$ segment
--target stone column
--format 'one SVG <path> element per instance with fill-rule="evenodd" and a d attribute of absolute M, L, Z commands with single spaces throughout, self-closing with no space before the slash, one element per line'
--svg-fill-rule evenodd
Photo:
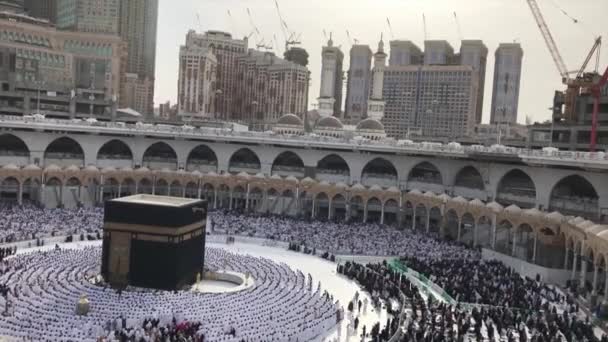
<path fill-rule="evenodd" d="M 513 246 L 512 247 L 511 256 L 515 256 L 516 247 L 517 243 L 517 229 L 511 228 L 512 231 L 513 229 L 513 237 L 512 242 Z"/>
<path fill-rule="evenodd" d="M 202 188 L 200 183 L 198 183 L 197 192 L 197 198 L 200 199 L 201 199 L 202 193 Z"/>
<path fill-rule="evenodd" d="M 328 220 L 331 220 L 332 216 L 332 199 L 328 197 Z"/>
<path fill-rule="evenodd" d="M 428 234 L 430 231 L 430 210 L 427 210 L 426 217 L 425 226 L 425 230 Z"/>
<path fill-rule="evenodd" d="M 214 197 L 213 208 L 216 209 L 217 209 L 217 188 L 214 188 Z"/>
<path fill-rule="evenodd" d="M 416 207 L 413 207 L 412 222 L 412 230 L 415 230 L 416 228 Z"/>
<path fill-rule="evenodd" d="M 586 282 L 587 276 L 587 266 L 588 262 L 586 257 L 583 257 L 581 254 L 581 266 L 580 279 L 581 287 L 585 288 L 584 287 Z"/>
<path fill-rule="evenodd" d="M 494 251 L 495 250 L 496 236 L 496 231 L 497 229 L 496 224 L 497 226 L 496 220 L 497 222 L 496 214 L 493 214 L 492 216 L 492 220 L 491 225 L 492 223 L 491 232 L 491 247 Z"/>
<path fill-rule="evenodd" d="M 315 212 L 316 196 L 313 196 L 312 200 L 312 204 L 311 217 L 313 220 L 315 217 Z"/>
<path fill-rule="evenodd" d="M 475 222 L 474 220 L 473 230 L 474 229 L 473 235 L 474 233 L 473 242 L 473 246 L 477 246 L 478 242 L 478 222 L 477 218 L 474 218 Z"/>
<path fill-rule="evenodd" d="M 119 183 L 118 186 L 118 197 L 121 197 L 122 189 L 122 183 Z"/>
<path fill-rule="evenodd" d="M 139 188 L 139 181 L 135 181 L 135 194 L 138 194 Z"/>
<path fill-rule="evenodd" d="M 183 186 L 182 187 L 182 197 L 186 197 L 186 194 L 187 184 Z"/>
<path fill-rule="evenodd" d="M 380 224 L 384 224 L 384 215 L 385 211 L 384 204 L 383 202 L 381 205 L 381 215 Z"/>
<path fill-rule="evenodd" d="M 458 219 L 458 223 L 457 236 L 457 241 L 460 242 L 461 238 L 461 231 L 462 223 L 462 219 L 459 215 Z"/>
<path fill-rule="evenodd" d="M 232 210 L 233 206 L 233 191 L 234 190 L 230 189 L 229 194 L 229 210 Z"/>
<path fill-rule="evenodd" d="M 250 184 L 247 184 L 246 197 L 246 204 L 245 209 L 247 210 L 249 209 L 250 195 Z"/>
<path fill-rule="evenodd" d="M 570 249 L 566 248 L 565 247 L 565 251 L 564 264 L 563 269 L 567 270 L 569 254 L 570 253 Z"/>
<path fill-rule="evenodd" d="M 536 233 L 535 232 L 534 237 L 533 251 L 532 262 L 534 264 L 536 264 L 537 248 L 538 238 L 538 234 Z"/>
<path fill-rule="evenodd" d="M 19 205 L 22 205 L 23 199 L 23 183 L 21 182 L 19 182 L 18 194 L 17 199 Z"/>
<path fill-rule="evenodd" d="M 592 286 L 592 293 L 595 294 L 596 294 L 597 290 L 597 282 L 599 267 L 598 267 L 594 265 L 594 270 Z"/>
<path fill-rule="evenodd" d="M 577 268 L 578 255 L 577 255 L 576 251 L 573 251 L 573 263 L 571 273 L 571 277 L 570 277 L 573 281 L 575 278 L 575 276 Z"/>
<path fill-rule="evenodd" d="M 152 185 L 152 194 L 155 195 L 156 186 L 155 188 L 156 183 L 155 180 L 153 180 Z"/>
<path fill-rule="evenodd" d="M 367 222 L 368 212 L 368 207 L 367 202 L 364 206 L 364 214 L 363 221 L 364 223 Z"/>

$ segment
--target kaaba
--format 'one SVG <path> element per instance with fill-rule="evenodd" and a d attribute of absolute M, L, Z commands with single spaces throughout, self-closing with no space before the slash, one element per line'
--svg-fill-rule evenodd
<path fill-rule="evenodd" d="M 194 283 L 198 274 L 203 274 L 206 218 L 207 214 L 207 202 L 203 200 L 141 194 L 105 201 L 101 274 L 112 287 L 124 288 L 129 285 L 139 287 L 167 290 L 177 290 Z"/>

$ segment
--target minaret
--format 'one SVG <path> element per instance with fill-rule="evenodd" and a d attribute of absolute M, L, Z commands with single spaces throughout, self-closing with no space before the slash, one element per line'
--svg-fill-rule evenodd
<path fill-rule="evenodd" d="M 318 100 L 318 110 L 321 117 L 339 115 L 341 110 L 342 94 L 342 68 L 344 55 L 338 47 L 334 47 L 331 34 L 326 46 L 322 49 L 322 66 L 321 77 L 320 94 Z"/>
<path fill-rule="evenodd" d="M 372 72 L 372 89 L 370 98 L 368 101 L 368 118 L 379 120 L 383 119 L 385 103 L 383 99 L 383 90 L 384 70 L 386 66 L 386 60 L 387 56 L 384 50 L 384 44 L 381 36 L 381 39 L 378 45 L 378 50 L 374 55 L 374 66 Z"/>

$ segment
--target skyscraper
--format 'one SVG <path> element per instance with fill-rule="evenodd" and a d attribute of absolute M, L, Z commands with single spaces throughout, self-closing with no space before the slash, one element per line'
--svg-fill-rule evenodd
<path fill-rule="evenodd" d="M 374 67 L 372 70 L 372 79 L 370 97 L 368 101 L 368 111 L 367 116 L 372 119 L 376 120 L 380 120 L 384 117 L 385 104 L 383 95 L 384 73 L 386 66 L 386 59 L 387 55 L 384 51 L 384 43 L 381 39 L 378 45 L 378 49 L 374 56 Z"/>
<path fill-rule="evenodd" d="M 488 50 L 482 40 L 463 40 L 461 44 L 460 53 L 460 65 L 468 65 L 472 67 L 474 71 L 478 72 L 479 76 L 479 83 L 476 110 L 476 123 L 481 123 L 483 108 L 485 85 L 487 58 Z"/>
<path fill-rule="evenodd" d="M 495 53 L 495 64 L 492 99 L 491 114 L 491 123 L 506 123 L 513 124 L 517 123 L 519 95 L 522 66 L 523 51 L 519 43 L 501 43 Z"/>
<path fill-rule="evenodd" d="M 47 20 L 52 23 L 56 23 L 57 11 L 57 0 L 24 0 L 24 9 L 30 16 Z"/>
<path fill-rule="evenodd" d="M 214 114 L 214 100 L 215 96 L 214 92 L 216 76 L 217 61 L 210 49 L 197 46 L 181 46 L 180 50 L 179 63 L 178 100 L 178 114 L 185 116 L 202 118 Z"/>
<path fill-rule="evenodd" d="M 119 34 L 119 24 L 120 0 L 57 0 L 57 20 L 56 24 L 58 29 L 71 30 L 82 32 L 110 34 Z"/>
<path fill-rule="evenodd" d="M 343 63 L 344 55 L 339 47 L 333 46 L 333 41 L 330 36 L 327 46 L 323 47 L 322 52 L 322 61 L 321 80 L 320 93 L 318 101 L 319 105 L 319 112 L 326 113 L 327 116 L 341 116 L 342 100 Z"/>
<path fill-rule="evenodd" d="M 234 96 L 238 83 L 244 81 L 241 79 L 237 79 L 237 59 L 247 53 L 248 40 L 245 38 L 241 40 L 235 39 L 228 33 L 217 31 L 210 31 L 200 34 L 191 29 L 186 36 L 186 46 L 197 46 L 210 49 L 217 59 L 218 63 L 217 69 L 216 90 L 217 94 L 215 110 L 219 119 L 234 119 L 238 114 L 234 108 L 236 100 Z"/>
<path fill-rule="evenodd" d="M 390 53 L 389 66 L 398 66 L 417 65 L 423 63 L 424 55 L 420 49 L 417 45 L 410 41 L 394 40 L 390 42 Z"/>
<path fill-rule="evenodd" d="M 154 106 L 155 66 L 158 11 L 158 0 L 129 0 L 120 2 L 120 9 L 119 32 L 122 39 L 127 42 L 128 50 L 128 59 L 126 65 L 126 73 L 137 75 L 137 79 L 132 81 L 137 83 L 136 88 L 139 94 L 135 97 L 146 100 L 144 101 L 130 101 L 131 97 L 121 96 L 121 106 L 132 108 L 141 113 L 152 115 Z M 122 96 L 125 90 L 123 88 Z"/>
<path fill-rule="evenodd" d="M 345 110 L 345 116 L 343 122 L 352 124 L 358 122 L 367 116 L 367 111 L 369 92 L 371 72 L 370 68 L 372 59 L 372 51 L 368 45 L 353 45 L 350 52 L 350 65 L 348 73 L 347 96 Z"/>

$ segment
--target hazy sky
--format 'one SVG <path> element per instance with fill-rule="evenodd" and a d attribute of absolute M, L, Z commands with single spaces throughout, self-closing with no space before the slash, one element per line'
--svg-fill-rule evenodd
<path fill-rule="evenodd" d="M 560 77 L 525 0 L 277 0 L 284 18 L 291 30 L 301 33 L 302 46 L 310 53 L 311 89 L 311 107 L 318 95 L 321 64 L 321 48 L 326 42 L 322 31 L 333 32 L 335 45 L 341 45 L 345 55 L 345 69 L 348 69 L 348 53 L 351 43 L 346 36 L 346 30 L 362 44 L 369 44 L 375 50 L 382 31 L 387 43 L 391 38 L 412 40 L 423 48 L 424 35 L 422 13 L 426 15 L 428 39 L 447 39 L 457 51 L 460 47 L 458 32 L 452 12 L 457 11 L 464 39 L 483 39 L 489 50 L 486 77 L 483 123 L 489 121 L 494 63 L 494 52 L 500 42 L 520 42 L 524 50 L 523 70 L 518 121 L 523 123 L 527 115 L 535 121 L 543 121 L 549 118 L 554 89 L 562 88 Z M 247 7 L 252 12 L 254 22 L 267 42 L 271 42 L 275 34 L 280 45 L 278 54 L 282 55 L 284 39 L 273 0 L 160 0 L 156 70 L 156 103 L 167 101 L 175 102 L 177 95 L 178 61 L 179 47 L 184 41 L 188 29 L 229 31 L 239 38 L 253 31 L 247 15 Z M 595 36 L 603 35 L 607 41 L 602 50 L 600 65 L 601 72 L 608 66 L 608 26 L 606 22 L 608 0 L 537 0 L 548 23 L 569 70 L 578 70 L 591 47 Z M 561 12 L 560 7 L 580 22 L 575 23 Z M 391 21 L 394 37 L 390 35 L 386 17 Z M 250 47 L 255 44 L 255 38 L 251 38 Z M 227 15 L 230 9 L 233 20 Z M 596 63 L 591 61 L 590 68 Z"/>

